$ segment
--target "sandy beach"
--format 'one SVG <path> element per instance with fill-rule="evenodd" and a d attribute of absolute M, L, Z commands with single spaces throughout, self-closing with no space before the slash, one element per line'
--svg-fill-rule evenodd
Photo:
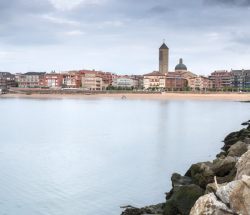
<path fill-rule="evenodd" d="M 33 94 L 29 95 L 23 94 L 6 94 L 0 95 L 0 98 L 19 98 L 42 99 L 106 99 L 104 98 L 111 99 L 121 99 L 125 97 L 126 99 L 145 100 L 149 100 L 153 99 L 158 100 L 203 100 L 226 101 L 250 101 L 250 93 L 216 93 L 212 94 L 212 93 L 207 94 L 183 93 L 173 93 L 151 94 L 145 94 L 126 93 L 122 94 L 92 94 L 88 95 L 84 94 Z"/>

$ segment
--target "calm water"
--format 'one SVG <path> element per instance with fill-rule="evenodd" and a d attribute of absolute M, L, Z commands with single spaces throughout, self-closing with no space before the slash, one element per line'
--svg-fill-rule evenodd
<path fill-rule="evenodd" d="M 221 141 L 228 132 L 241 128 L 240 123 L 250 118 L 250 104 L 234 102 L 170 101 L 105 100 L 48 100 L 0 99 L 0 215 L 118 215 L 120 211 L 119 206 L 130 204 L 137 206 L 162 202 L 164 201 L 164 192 L 169 190 L 171 184 L 170 179 L 172 172 L 184 173 L 193 162 L 211 160 L 219 150 L 222 145 Z"/>

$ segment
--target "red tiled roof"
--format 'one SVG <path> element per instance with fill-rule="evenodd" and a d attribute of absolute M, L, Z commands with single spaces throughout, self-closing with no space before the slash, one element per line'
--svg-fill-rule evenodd
<path fill-rule="evenodd" d="M 146 76 L 164 76 L 166 75 L 158 71 L 153 71 L 153 72 L 143 75 Z"/>

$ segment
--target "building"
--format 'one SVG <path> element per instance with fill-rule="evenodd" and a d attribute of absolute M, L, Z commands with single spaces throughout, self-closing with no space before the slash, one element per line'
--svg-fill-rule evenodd
<path fill-rule="evenodd" d="M 29 88 L 36 88 L 40 87 L 44 85 L 44 80 L 45 72 L 29 72 L 27 73 L 21 74 L 17 74 L 15 75 L 15 79 L 18 85 L 18 87 Z"/>
<path fill-rule="evenodd" d="M 163 74 L 167 74 L 169 70 L 169 49 L 165 43 L 163 43 L 161 47 L 159 49 L 159 72 Z"/>
<path fill-rule="evenodd" d="M 100 71 L 92 70 L 81 70 L 79 71 L 82 76 L 84 76 L 86 74 L 94 74 L 100 78 L 102 79 L 102 90 L 104 90 L 108 88 L 110 86 L 112 86 L 113 80 L 117 78 L 118 77 L 117 75 L 113 73 Z"/>
<path fill-rule="evenodd" d="M 110 86 L 112 86 L 113 81 L 117 76 L 118 75 L 109 72 L 105 72 L 99 71 L 97 72 L 98 74 L 102 79 L 103 90 L 104 89 L 105 89 Z"/>
<path fill-rule="evenodd" d="M 196 76 L 198 77 L 191 78 L 190 81 L 190 88 L 194 91 L 198 90 L 202 91 L 206 91 L 212 88 L 212 84 L 211 80 L 207 77 L 203 76 Z"/>
<path fill-rule="evenodd" d="M 186 89 L 188 84 L 187 80 L 180 75 L 180 73 L 176 72 L 168 72 L 167 76 L 166 77 L 166 82 L 165 87 L 167 91 L 174 91 L 178 90 L 182 91 Z"/>
<path fill-rule="evenodd" d="M 96 71 L 82 71 L 81 73 L 81 77 L 82 87 L 84 90 L 95 91 L 102 91 L 104 89 L 103 85 L 103 81 L 101 75 Z"/>
<path fill-rule="evenodd" d="M 62 74 L 53 72 L 54 73 L 51 73 L 45 74 L 44 81 L 44 85 L 43 85 L 44 87 L 55 88 L 61 88 L 62 86 L 63 80 L 63 76 Z"/>
<path fill-rule="evenodd" d="M 128 76 L 118 76 L 117 78 L 113 80 L 112 86 L 116 88 L 129 89 L 134 89 L 139 87 L 139 80 L 134 77 Z"/>
<path fill-rule="evenodd" d="M 231 88 L 232 77 L 232 73 L 225 70 L 220 70 L 213 72 L 209 77 L 209 78 L 212 82 L 212 88 L 216 90 L 225 90 Z"/>
<path fill-rule="evenodd" d="M 63 81 L 62 86 L 65 88 L 80 88 L 82 84 L 81 81 L 82 83 L 82 74 L 81 76 L 80 72 L 76 71 L 71 71 L 63 73 Z"/>
<path fill-rule="evenodd" d="M 11 87 L 15 87 L 16 85 L 15 76 L 8 72 L 0 72 L 0 89 L 4 90 L 9 88 Z"/>
<path fill-rule="evenodd" d="M 162 90 L 166 88 L 166 74 L 165 76 L 162 72 L 156 71 L 154 71 L 154 72 L 147 74 L 144 75 L 144 79 L 142 80 L 144 80 L 143 85 L 144 85 L 144 89 L 154 89 L 159 88 L 157 89 L 162 89 Z"/>
<path fill-rule="evenodd" d="M 250 91 L 250 70 L 246 70 L 242 69 L 243 70 L 231 70 L 232 77 L 231 78 L 231 87 L 237 90 Z"/>
<path fill-rule="evenodd" d="M 137 89 L 143 89 L 143 76 L 141 75 L 131 75 L 130 77 L 135 80 L 137 81 L 135 83 L 138 85 L 134 87 Z"/>

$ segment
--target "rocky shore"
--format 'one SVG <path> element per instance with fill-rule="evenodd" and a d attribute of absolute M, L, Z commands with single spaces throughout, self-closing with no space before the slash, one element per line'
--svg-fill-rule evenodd
<path fill-rule="evenodd" d="M 184 176 L 177 173 L 174 173 L 171 178 L 172 184 L 172 189 L 166 195 L 166 202 L 157 205 L 149 206 L 142 208 L 135 208 L 128 205 L 121 215 L 147 215 L 145 214 L 169 215 L 250 215 L 250 120 L 241 125 L 247 126 L 239 131 L 230 133 L 224 140 L 224 145 L 221 152 L 216 157 L 213 161 L 204 162 L 193 164 L 188 170 Z"/>

